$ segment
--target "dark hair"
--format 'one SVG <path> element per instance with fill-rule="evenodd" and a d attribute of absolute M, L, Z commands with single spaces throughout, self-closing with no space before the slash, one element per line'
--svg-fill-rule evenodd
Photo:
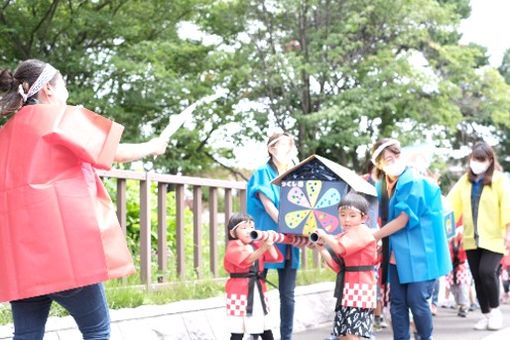
<path fill-rule="evenodd" d="M 469 160 L 473 159 L 479 161 L 484 161 L 488 160 L 492 162 L 484 174 L 483 183 L 485 185 L 491 185 L 492 181 L 493 174 L 495 170 L 501 170 L 501 167 L 498 162 L 495 154 L 491 146 L 484 141 L 479 141 L 473 145 L 471 154 Z M 468 160 L 467 170 L 467 174 L 470 182 L 475 182 L 478 176 L 479 175 L 474 174 L 469 165 L 469 161 Z"/>
<path fill-rule="evenodd" d="M 0 115 L 9 115 L 19 110 L 24 104 L 22 97 L 18 92 L 19 85 L 22 85 L 25 93 L 27 93 L 44 69 L 46 63 L 37 59 L 29 59 L 20 63 L 14 72 L 14 74 L 6 69 L 2 70 L 0 73 L 0 93 L 2 93 L 2 97 L 0 99 Z M 36 92 L 32 97 L 27 99 L 27 102 L 36 99 L 38 94 Z M 56 81 L 58 74 L 49 82 L 52 84 Z"/>
<path fill-rule="evenodd" d="M 338 207 L 339 211 L 342 207 L 353 207 L 359 210 L 362 214 L 363 215 L 368 215 L 369 208 L 369 204 L 366 198 L 359 194 L 353 191 L 351 191 L 342 198 Z"/>
<path fill-rule="evenodd" d="M 228 222 L 227 227 L 228 240 L 233 240 L 238 239 L 234 236 L 232 236 L 230 232 L 235 226 L 244 221 L 253 221 L 253 220 L 249 215 L 241 213 L 234 213 L 230 218 Z"/>
<path fill-rule="evenodd" d="M 383 149 L 383 151 L 376 157 L 375 161 L 378 162 L 381 158 L 385 150 L 386 151 L 387 150 L 391 152 L 396 155 L 400 155 L 401 151 L 400 146 L 396 144 L 393 144 Z M 376 151 L 379 146 L 393 139 L 389 138 L 383 138 L 378 141 L 374 144 L 372 148 L 371 153 L 372 154 Z M 384 175 L 384 171 L 380 170 L 377 166 L 376 169 L 376 178 L 379 179 Z"/>

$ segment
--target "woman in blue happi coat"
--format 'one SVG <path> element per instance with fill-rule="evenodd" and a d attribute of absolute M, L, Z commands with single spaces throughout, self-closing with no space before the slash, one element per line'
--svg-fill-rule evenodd
<path fill-rule="evenodd" d="M 451 265 L 443 219 L 443 209 L 441 199 L 441 192 L 438 186 L 430 180 L 417 174 L 412 168 L 408 168 L 402 158 L 399 141 L 392 139 L 382 139 L 373 146 L 372 161 L 377 168 L 379 181 L 376 186 L 378 193 L 381 222 L 382 227 L 375 234 L 376 238 L 383 239 L 383 274 L 388 280 L 390 288 L 390 309 L 395 340 L 410 340 L 408 309 L 412 313 L 419 339 L 428 340 L 432 338 L 432 316 L 428 301 L 430 299 L 435 279 L 448 273 L 451 269 Z"/>
<path fill-rule="evenodd" d="M 252 175 L 247 185 L 247 213 L 254 218 L 256 230 L 277 230 L 280 198 L 280 187 L 270 183 L 277 177 L 286 171 L 292 164 L 292 160 L 297 154 L 294 139 L 289 133 L 275 133 L 268 139 L 267 148 L 269 156 L 268 162 L 256 170 Z M 294 293 L 297 270 L 299 266 L 299 249 L 290 245 L 278 244 L 278 248 L 284 256 L 284 261 L 280 263 L 269 263 L 265 264 L 265 269 L 277 269 L 279 280 L 280 306 L 280 331 L 282 340 L 290 340 L 292 334 L 294 310 Z"/>

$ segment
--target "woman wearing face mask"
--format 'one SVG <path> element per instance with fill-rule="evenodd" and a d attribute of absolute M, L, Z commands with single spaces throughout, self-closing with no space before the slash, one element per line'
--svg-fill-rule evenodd
<path fill-rule="evenodd" d="M 113 162 L 124 162 L 164 153 L 167 141 L 156 138 L 146 143 L 136 144 L 118 144 L 123 130 L 121 125 L 81 107 L 66 105 L 68 94 L 62 75 L 51 64 L 33 59 L 22 62 L 13 73 L 7 70 L 0 71 L 0 114 L 10 116 L 0 131 L 0 302 L 10 301 L 14 324 L 14 339 L 43 339 L 47 317 L 52 303 L 57 302 L 72 315 L 85 339 L 110 339 L 110 321 L 104 288 L 101 282 L 133 273 L 134 268 L 125 239 L 115 215 L 115 209 L 95 169 L 109 169 Z"/>
<path fill-rule="evenodd" d="M 407 167 L 402 157 L 399 141 L 392 139 L 382 139 L 373 146 L 372 161 L 378 170 L 377 175 L 379 180 L 376 184 L 379 200 L 379 213 L 382 227 L 373 234 L 378 239 L 383 239 L 382 279 L 390 284 L 390 308 L 394 338 L 396 340 L 405 340 L 410 339 L 409 325 L 410 327 L 409 309 L 412 313 L 419 339 L 428 340 L 432 338 L 432 316 L 428 301 L 431 295 L 435 279 L 448 273 L 451 269 L 451 265 L 445 230 L 443 226 L 443 212 L 440 189 L 435 183 L 419 175 L 411 168 Z"/>
<path fill-rule="evenodd" d="M 254 218 L 256 229 L 263 230 L 277 230 L 280 194 L 280 187 L 270 183 L 271 181 L 287 170 L 292 164 L 292 160 L 297 154 L 293 137 L 286 133 L 275 133 L 268 139 L 267 148 L 269 156 L 268 162 L 254 172 L 247 185 L 247 213 Z M 279 263 L 269 263 L 265 264 L 266 271 L 271 268 L 277 269 L 279 278 L 280 308 L 280 332 L 282 340 L 290 340 L 292 335 L 294 310 L 294 293 L 297 270 L 299 266 L 300 253 L 298 248 L 283 244 L 277 244 L 280 251 L 284 256 L 284 261 Z"/>
<path fill-rule="evenodd" d="M 446 197 L 451 203 L 456 219 L 463 218 L 464 232 L 464 245 L 469 265 L 475 284 L 475 288 L 482 313 L 482 317 L 473 327 L 477 330 L 496 330 L 502 328 L 502 314 L 499 307 L 499 283 L 497 271 L 500 262 L 506 250 L 510 250 L 510 183 L 501 171 L 493 150 L 486 142 L 478 142 L 473 146 L 467 171 L 458 181 Z"/>

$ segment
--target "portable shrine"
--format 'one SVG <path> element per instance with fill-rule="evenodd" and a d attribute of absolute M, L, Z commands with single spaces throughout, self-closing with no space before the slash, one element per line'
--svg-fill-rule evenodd
<path fill-rule="evenodd" d="M 337 209 L 342 197 L 352 190 L 364 196 L 370 203 L 368 225 L 375 228 L 377 224 L 377 196 L 375 187 L 351 170 L 326 158 L 316 155 L 312 155 L 273 180 L 272 184 L 281 185 L 278 229 L 279 233 L 296 234 L 307 236 L 317 228 L 321 228 L 330 234 L 337 234 L 343 230 L 339 222 Z"/>

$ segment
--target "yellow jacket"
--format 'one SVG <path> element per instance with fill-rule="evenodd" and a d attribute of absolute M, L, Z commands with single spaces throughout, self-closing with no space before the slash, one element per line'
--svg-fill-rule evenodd
<path fill-rule="evenodd" d="M 462 215 L 464 228 L 463 237 L 463 243 L 466 250 L 481 248 L 489 250 L 498 253 L 505 253 L 504 236 L 505 238 L 506 225 L 510 223 L 510 183 L 503 173 L 495 171 L 493 176 L 491 185 L 484 185 L 481 195 L 479 204 L 477 225 L 478 241 L 477 243 L 474 236 L 474 227 L 471 204 L 471 196 L 472 184 L 469 180 L 467 174 L 464 174 L 450 191 L 447 198 L 453 210 L 456 221 L 458 221 Z"/>

